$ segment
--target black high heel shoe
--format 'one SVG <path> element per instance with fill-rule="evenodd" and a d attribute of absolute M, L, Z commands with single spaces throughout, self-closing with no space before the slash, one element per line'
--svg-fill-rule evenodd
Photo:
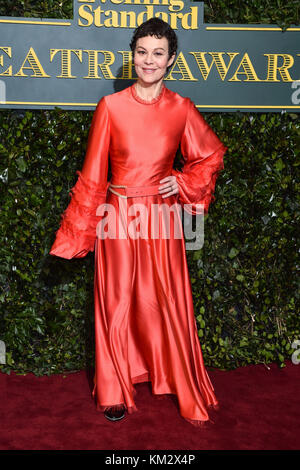
<path fill-rule="evenodd" d="M 111 421 L 117 421 L 123 419 L 125 415 L 125 406 L 116 405 L 108 408 L 105 410 L 104 414 L 107 419 Z"/>

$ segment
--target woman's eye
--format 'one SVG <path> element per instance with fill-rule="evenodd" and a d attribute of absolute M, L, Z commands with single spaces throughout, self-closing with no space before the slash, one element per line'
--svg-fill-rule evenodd
<path fill-rule="evenodd" d="M 144 55 L 145 53 L 145 51 L 141 50 L 137 51 L 138 54 Z M 154 54 L 157 56 L 162 56 L 162 53 L 160 52 L 155 52 Z"/>

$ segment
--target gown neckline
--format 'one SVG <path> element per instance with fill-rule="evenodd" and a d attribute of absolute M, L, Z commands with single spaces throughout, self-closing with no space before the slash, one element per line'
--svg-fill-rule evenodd
<path fill-rule="evenodd" d="M 164 95 L 165 89 L 166 88 L 164 84 L 162 84 L 162 87 L 160 92 L 158 96 L 149 101 L 150 100 L 145 100 L 138 96 L 135 86 L 135 83 L 133 83 L 133 85 L 131 87 L 132 95 L 134 99 L 140 103 L 150 105 L 157 103 L 162 97 Z"/>

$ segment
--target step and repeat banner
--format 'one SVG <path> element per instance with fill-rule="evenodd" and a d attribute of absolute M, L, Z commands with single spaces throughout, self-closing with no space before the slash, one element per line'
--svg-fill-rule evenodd
<path fill-rule="evenodd" d="M 0 108 L 49 109 L 56 107 L 72 110 L 93 110 L 102 96 L 116 92 L 132 84 L 136 77 L 129 43 L 135 28 L 151 17 L 158 17 L 169 23 L 176 32 L 179 42 L 177 58 L 165 79 L 166 86 L 181 95 L 190 97 L 200 111 L 270 111 L 300 112 L 300 26 L 292 26 L 285 31 L 275 25 L 254 25 L 204 24 L 204 3 L 179 0 L 74 0 L 72 20 L 63 19 L 0 17 Z"/>

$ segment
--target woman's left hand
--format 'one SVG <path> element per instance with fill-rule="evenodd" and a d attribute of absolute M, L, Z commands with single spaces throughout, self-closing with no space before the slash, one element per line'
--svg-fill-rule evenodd
<path fill-rule="evenodd" d="M 161 182 L 159 183 L 164 183 L 163 185 L 159 187 L 159 193 L 163 195 L 161 196 L 164 198 L 169 196 L 174 195 L 179 193 L 178 182 L 177 184 L 176 176 L 169 176 L 159 181 Z"/>

